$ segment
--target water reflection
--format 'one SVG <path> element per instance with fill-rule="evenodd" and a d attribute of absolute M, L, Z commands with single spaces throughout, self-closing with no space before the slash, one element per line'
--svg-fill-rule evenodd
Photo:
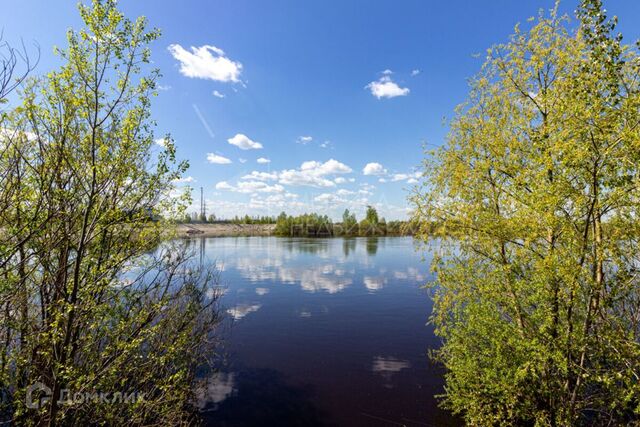
<path fill-rule="evenodd" d="M 427 369 L 427 351 L 440 343 L 426 323 L 431 303 L 422 286 L 427 280 L 427 266 L 415 252 L 411 238 L 369 238 L 344 239 L 264 238 L 230 238 L 206 239 L 204 259 L 226 267 L 220 278 L 228 290 L 222 301 L 233 321 L 227 345 L 228 362 L 220 368 L 229 374 L 218 376 L 202 393 L 210 395 L 206 408 L 207 423 L 211 425 L 239 426 L 250 425 L 415 425 L 415 419 L 430 425 L 455 425 L 459 423 L 437 407 L 434 395 L 443 393 L 441 371 Z M 377 424 L 373 420 L 386 420 Z"/>
<path fill-rule="evenodd" d="M 374 292 L 383 288 L 384 284 L 386 283 L 386 279 L 383 277 L 370 277 L 366 276 L 363 280 L 365 285 L 368 290 Z"/>
<path fill-rule="evenodd" d="M 411 366 L 410 362 L 406 360 L 402 360 L 392 357 L 386 357 L 378 356 L 373 360 L 372 369 L 373 372 L 382 376 L 385 380 L 385 387 L 389 388 L 393 387 L 392 380 L 393 376 L 404 369 L 409 369 Z"/>
<path fill-rule="evenodd" d="M 354 238 L 344 238 L 343 241 L 343 249 L 344 257 L 346 258 L 348 257 L 350 253 L 354 252 L 356 247 L 356 239 Z"/>
<path fill-rule="evenodd" d="M 226 399 L 215 405 L 206 406 L 202 416 L 208 425 L 223 426 L 319 426 L 326 425 L 325 421 L 326 415 L 317 407 L 315 394 L 312 386 L 294 386 L 288 383 L 287 378 L 280 372 L 270 369 L 247 369 L 233 375 L 233 386 L 236 391 L 226 395 Z"/>
<path fill-rule="evenodd" d="M 367 237 L 366 240 L 366 244 L 367 254 L 371 256 L 376 255 L 378 248 L 379 238 L 377 237 Z"/>
<path fill-rule="evenodd" d="M 240 320 L 249 314 L 255 312 L 259 310 L 262 304 L 240 304 L 236 306 L 227 310 L 227 314 L 228 312 L 234 320 Z"/>
<path fill-rule="evenodd" d="M 234 386 L 235 382 L 234 377 L 234 373 L 228 373 L 223 372 L 219 373 L 216 373 L 205 379 L 202 382 L 195 390 L 196 398 L 196 404 L 201 411 L 208 407 L 210 408 L 223 401 L 234 391 Z"/>

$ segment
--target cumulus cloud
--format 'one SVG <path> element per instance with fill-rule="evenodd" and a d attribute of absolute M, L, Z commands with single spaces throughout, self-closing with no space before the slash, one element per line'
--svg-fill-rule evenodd
<path fill-rule="evenodd" d="M 216 184 L 215 187 L 218 190 L 232 190 L 234 187 L 229 184 L 229 183 L 225 181 L 221 181 Z"/>
<path fill-rule="evenodd" d="M 218 91 L 219 90 L 214 90 L 212 93 L 213 96 L 220 98 L 225 98 L 225 95 Z"/>
<path fill-rule="evenodd" d="M 263 172 L 257 171 L 252 171 L 251 173 L 242 177 L 241 179 L 246 180 L 258 180 L 262 181 L 273 180 L 277 180 L 278 178 L 278 174 L 274 172 L 274 173 Z"/>
<path fill-rule="evenodd" d="M 417 179 L 421 176 L 421 172 L 416 172 L 412 173 L 401 173 L 391 174 L 390 177 L 390 182 L 406 181 L 411 184 L 416 183 L 417 183 Z"/>
<path fill-rule="evenodd" d="M 284 192 L 284 187 L 278 184 L 273 185 L 269 185 L 262 181 L 242 181 L 237 183 L 236 191 L 243 193 L 251 193 L 255 192 L 268 193 L 277 193 Z"/>
<path fill-rule="evenodd" d="M 259 149 L 263 148 L 262 144 L 258 142 L 252 140 L 245 135 L 240 133 L 239 133 L 232 137 L 227 140 L 229 144 L 236 146 L 242 150 Z"/>
<path fill-rule="evenodd" d="M 411 76 L 418 76 L 416 75 L 420 74 L 421 70 L 417 69 L 414 69 L 413 71 L 412 69 Z"/>
<path fill-rule="evenodd" d="M 342 184 L 347 182 L 346 178 L 342 177 L 338 177 L 334 179 L 334 182 L 337 184 Z"/>
<path fill-rule="evenodd" d="M 296 141 L 298 143 L 304 145 L 311 143 L 313 141 L 313 137 L 311 136 L 299 136 Z"/>
<path fill-rule="evenodd" d="M 379 163 L 375 162 L 370 162 L 372 163 L 367 163 L 363 169 L 363 174 L 366 175 L 383 175 L 387 172 L 385 168 Z"/>
<path fill-rule="evenodd" d="M 389 74 L 384 74 L 379 80 L 369 83 L 365 88 L 369 89 L 372 95 L 379 99 L 384 98 L 392 98 L 400 96 L 404 96 L 408 95 L 410 91 L 409 88 L 403 88 L 393 81 Z"/>
<path fill-rule="evenodd" d="M 331 193 L 323 193 L 315 197 L 314 196 L 314 201 L 319 203 L 330 204 L 338 204 L 345 203 L 348 201 L 347 200 L 335 194 Z"/>
<path fill-rule="evenodd" d="M 261 157 L 257 159 L 256 162 L 260 164 L 267 164 L 271 162 L 271 160 L 267 158 Z"/>
<path fill-rule="evenodd" d="M 205 45 L 198 47 L 191 47 L 190 51 L 185 49 L 180 44 L 172 44 L 167 48 L 171 54 L 180 64 L 180 73 L 187 77 L 206 79 L 223 82 L 240 82 L 239 78 L 242 71 L 242 63 L 228 59 L 223 50 L 211 45 Z"/>
<path fill-rule="evenodd" d="M 209 163 L 216 164 L 229 164 L 233 162 L 229 159 L 224 157 L 213 153 L 207 153 L 207 160 Z"/>
<path fill-rule="evenodd" d="M 221 181 L 216 184 L 215 188 L 218 190 L 222 190 L 235 192 L 242 193 L 280 193 L 284 192 L 284 187 L 278 184 L 270 185 L 262 181 L 240 181 L 234 186 L 225 181 Z"/>
<path fill-rule="evenodd" d="M 335 182 L 327 178 L 328 176 L 342 174 L 351 173 L 352 169 L 348 166 L 334 159 L 331 159 L 323 163 L 316 161 L 309 161 L 303 162 L 299 169 L 284 170 L 279 173 L 279 183 L 287 185 L 300 185 L 316 187 L 331 187 L 335 186 Z"/>
<path fill-rule="evenodd" d="M 186 176 L 188 177 L 178 178 L 173 180 L 172 182 L 177 183 L 191 183 L 197 181 L 191 176 Z"/>

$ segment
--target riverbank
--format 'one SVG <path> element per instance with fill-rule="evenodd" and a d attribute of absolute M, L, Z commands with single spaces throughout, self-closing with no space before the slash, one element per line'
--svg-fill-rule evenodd
<path fill-rule="evenodd" d="M 269 236 L 274 234 L 275 224 L 243 224 L 221 223 L 219 224 L 181 224 L 177 225 L 176 230 L 179 237 L 222 237 L 245 236 Z"/>

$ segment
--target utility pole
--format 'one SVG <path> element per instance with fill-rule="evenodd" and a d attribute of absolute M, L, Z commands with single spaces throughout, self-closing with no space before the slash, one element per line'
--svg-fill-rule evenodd
<path fill-rule="evenodd" d="M 206 221 L 206 207 L 203 196 L 203 187 L 201 187 L 201 201 L 200 214 L 203 221 Z"/>

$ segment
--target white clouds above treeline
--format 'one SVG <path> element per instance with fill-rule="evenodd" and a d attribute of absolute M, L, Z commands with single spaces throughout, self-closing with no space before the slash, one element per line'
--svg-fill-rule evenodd
<path fill-rule="evenodd" d="M 363 174 L 366 175 L 383 175 L 387 173 L 386 169 L 379 163 L 375 162 L 371 162 L 373 163 L 367 163 L 363 169 Z"/>
<path fill-rule="evenodd" d="M 244 134 L 239 133 L 227 140 L 229 144 L 233 145 L 243 150 L 258 149 L 262 149 L 263 147 L 261 143 L 252 140 Z"/>
<path fill-rule="evenodd" d="M 388 69 L 383 71 L 382 76 L 377 80 L 370 83 L 364 87 L 370 90 L 371 94 L 378 99 L 387 98 L 391 98 L 408 95 L 410 93 L 410 89 L 401 87 L 395 82 L 393 80 L 391 76 L 394 73 Z"/>
<path fill-rule="evenodd" d="M 224 157 L 213 153 L 207 153 L 207 160 L 209 163 L 216 164 L 229 164 L 233 162 L 229 159 Z"/>
<path fill-rule="evenodd" d="M 198 47 L 190 47 L 190 51 L 177 44 L 172 44 L 167 47 L 171 54 L 180 64 L 179 72 L 186 77 L 194 78 L 207 79 L 222 82 L 231 82 L 235 83 L 240 82 L 240 77 L 243 67 L 241 63 L 228 58 L 223 50 L 212 45 L 205 45 Z"/>
<path fill-rule="evenodd" d="M 335 187 L 337 183 L 347 182 L 347 178 L 339 181 L 337 175 L 350 174 L 353 170 L 348 166 L 334 159 L 331 159 L 325 162 L 313 161 L 307 161 L 302 163 L 299 168 L 270 172 L 253 171 L 249 174 L 242 177 L 241 180 L 250 180 L 256 182 L 274 181 L 281 185 L 298 186 L 306 186 L 320 188 L 331 187 Z M 222 181 L 216 185 L 216 189 L 233 191 L 242 188 L 240 181 L 236 186 L 232 186 L 226 182 Z"/>

